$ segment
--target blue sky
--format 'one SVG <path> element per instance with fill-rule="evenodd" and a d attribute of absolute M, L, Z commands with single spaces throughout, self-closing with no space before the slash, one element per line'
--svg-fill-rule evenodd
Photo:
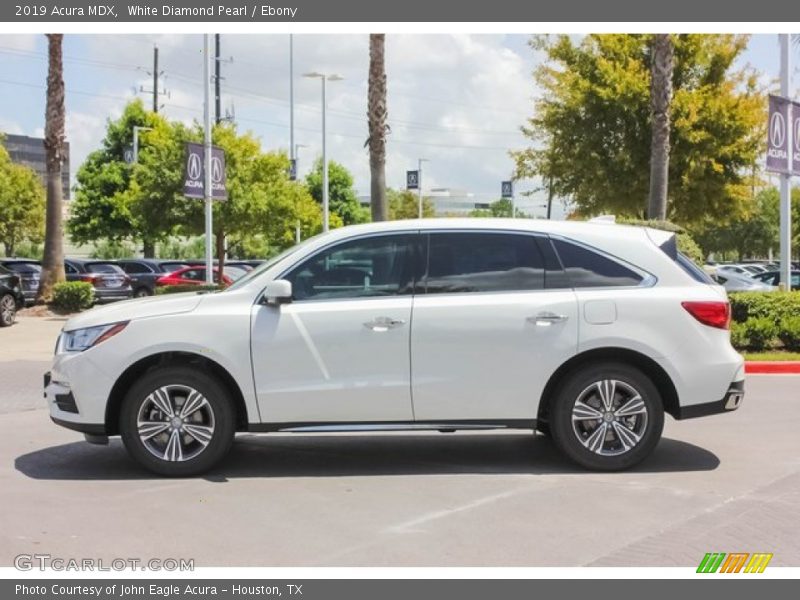
<path fill-rule="evenodd" d="M 389 84 L 390 135 L 387 180 L 392 187 L 403 187 L 405 170 L 414 168 L 419 157 L 427 158 L 425 187 L 447 187 L 467 190 L 488 201 L 497 198 L 500 180 L 508 178 L 512 166 L 507 150 L 525 147 L 526 142 L 517 129 L 531 113 L 531 99 L 536 93 L 530 74 L 540 58 L 527 45 L 528 35 L 391 35 L 387 37 L 387 69 Z M 64 45 L 69 140 L 72 146 L 73 169 L 102 139 L 106 119 L 116 117 L 129 99 L 140 96 L 149 106 L 152 97 L 137 91 L 140 86 L 151 87 L 152 45 L 160 47 L 160 68 L 167 72 L 163 82 L 170 95 L 163 98 L 165 115 L 185 121 L 202 118 L 202 37 L 197 35 L 129 35 L 66 35 Z M 295 141 L 307 147 L 299 149 L 301 176 L 320 152 L 320 81 L 301 78 L 303 72 L 318 70 L 343 74 L 345 81 L 329 84 L 329 158 L 343 163 L 354 173 L 359 193 L 367 193 L 369 186 L 368 156 L 363 147 L 367 129 L 365 113 L 368 39 L 366 35 L 295 35 Z M 223 35 L 222 55 L 234 61 L 223 65 L 223 107 L 234 111 L 240 128 L 255 132 L 265 149 L 289 149 L 288 74 L 288 35 Z M 46 41 L 43 35 L 27 36 L 0 35 L 0 131 L 41 136 L 44 122 L 44 85 L 46 77 Z M 761 72 L 764 84 L 777 80 L 779 67 L 776 35 L 755 35 L 740 60 L 740 66 L 748 65 Z M 518 191 L 536 187 L 536 181 L 520 183 Z M 800 73 L 795 69 L 794 80 L 800 85 Z M 795 64 L 800 63 L 800 53 L 795 51 Z M 530 206 L 531 212 L 541 212 L 539 206 Z"/>

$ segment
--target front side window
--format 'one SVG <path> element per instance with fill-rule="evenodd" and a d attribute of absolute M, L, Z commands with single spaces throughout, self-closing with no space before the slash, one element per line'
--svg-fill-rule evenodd
<path fill-rule="evenodd" d="M 544 287 L 544 262 L 534 236 L 508 233 L 455 232 L 451 233 L 433 233 L 429 237 L 426 275 L 422 284 L 425 293 L 465 293 L 540 290 Z"/>
<path fill-rule="evenodd" d="M 629 268 L 607 257 L 582 246 L 555 238 L 553 244 L 569 280 L 574 288 L 636 286 L 643 282 L 643 277 Z"/>
<path fill-rule="evenodd" d="M 411 293 L 413 281 L 412 235 L 386 235 L 366 238 L 344 242 L 322 251 L 308 259 L 290 271 L 284 278 L 292 283 L 294 300 L 305 300 L 395 296 Z"/>

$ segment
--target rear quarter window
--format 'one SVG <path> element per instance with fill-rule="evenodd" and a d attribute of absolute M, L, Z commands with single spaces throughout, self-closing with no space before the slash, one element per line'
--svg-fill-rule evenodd
<path fill-rule="evenodd" d="M 553 238 L 553 245 L 558 255 L 566 275 L 574 288 L 614 287 L 637 286 L 643 281 L 644 277 L 622 264 L 588 248 L 565 240 Z"/>

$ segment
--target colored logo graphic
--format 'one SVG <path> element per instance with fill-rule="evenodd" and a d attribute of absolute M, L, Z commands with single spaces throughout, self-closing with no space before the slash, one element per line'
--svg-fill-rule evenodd
<path fill-rule="evenodd" d="M 763 573 L 766 568 L 773 557 L 773 553 L 706 553 L 697 569 L 696 573 Z"/>

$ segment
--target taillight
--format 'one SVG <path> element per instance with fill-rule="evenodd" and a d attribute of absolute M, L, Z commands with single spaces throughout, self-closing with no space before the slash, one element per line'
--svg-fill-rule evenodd
<path fill-rule="evenodd" d="M 705 325 L 721 329 L 729 329 L 731 314 L 729 302 L 714 301 L 686 301 L 681 304 L 696 320 Z"/>
<path fill-rule="evenodd" d="M 93 274 L 87 274 L 83 275 L 80 275 L 80 280 L 84 282 L 92 283 L 94 285 L 98 284 L 97 283 L 97 275 Z"/>

